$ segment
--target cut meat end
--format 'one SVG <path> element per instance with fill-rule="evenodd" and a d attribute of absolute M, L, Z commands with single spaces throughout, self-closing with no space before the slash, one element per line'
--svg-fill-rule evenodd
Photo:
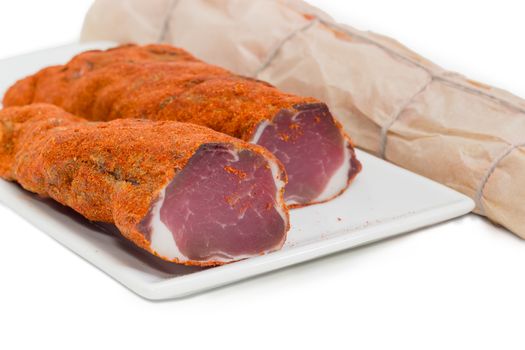
<path fill-rule="evenodd" d="M 282 198 L 285 176 L 278 164 L 249 149 L 236 150 L 230 143 L 209 143 L 201 145 L 185 166 L 161 192 L 146 218 L 140 224 L 140 231 L 145 233 L 153 251 L 165 258 L 185 263 L 195 261 L 213 265 L 237 260 L 270 252 L 281 248 L 284 243 L 289 225 L 287 212 Z"/>
<path fill-rule="evenodd" d="M 339 127 L 330 113 L 326 105 L 321 103 L 294 105 L 295 112 L 288 110 L 282 110 L 270 121 L 264 121 L 258 127 L 251 142 L 264 146 L 271 152 L 284 164 L 288 177 L 288 182 L 285 192 L 285 202 L 292 207 L 322 202 L 326 201 L 338 195 L 347 188 L 350 182 L 360 170 L 361 166 L 357 160 L 352 146 Z"/>

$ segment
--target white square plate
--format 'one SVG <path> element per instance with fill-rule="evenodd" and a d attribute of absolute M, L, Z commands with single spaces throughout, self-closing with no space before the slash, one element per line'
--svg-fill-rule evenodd
<path fill-rule="evenodd" d="M 0 201 L 34 225 L 136 293 L 148 299 L 165 299 L 181 297 L 226 284 L 332 253 L 386 238 L 456 217 L 470 212 L 475 205 L 471 199 L 446 187 L 393 165 L 359 150 L 356 154 L 363 165 L 363 170 L 348 190 L 341 196 L 330 202 L 291 211 L 291 229 L 286 243 L 281 251 L 214 268 L 185 267 L 164 262 L 136 248 L 119 236 L 114 227 L 89 222 L 68 208 L 63 207 L 50 200 L 42 200 L 13 183 L 0 180 Z M 48 65 L 64 63 L 77 53 L 92 48 L 106 48 L 114 44 L 105 42 L 83 44 L 74 44 L 37 52 L 0 61 L 0 94 L 18 79 Z"/>

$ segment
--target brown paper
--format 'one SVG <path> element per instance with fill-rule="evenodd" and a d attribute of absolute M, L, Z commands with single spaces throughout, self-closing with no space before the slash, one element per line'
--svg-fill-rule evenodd
<path fill-rule="evenodd" d="M 476 211 L 525 238 L 525 101 L 507 92 L 472 81 L 460 75 L 446 71 L 409 50 L 392 39 L 335 23 L 329 16 L 299 0 L 280 1 L 276 0 L 141 0 L 97 0 L 87 15 L 82 35 L 83 40 L 107 39 L 122 42 L 168 42 L 186 49 L 205 61 L 225 67 L 240 74 L 268 81 L 283 90 L 324 100 L 358 146 L 403 167 L 435 180 L 468 195 L 476 201 Z"/>

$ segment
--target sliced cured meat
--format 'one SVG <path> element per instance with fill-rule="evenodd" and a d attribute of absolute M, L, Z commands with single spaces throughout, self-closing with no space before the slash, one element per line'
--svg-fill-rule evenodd
<path fill-rule="evenodd" d="M 104 51 L 88 51 L 77 56 L 64 66 L 49 67 L 15 84 L 6 94 L 3 101 L 5 106 L 21 105 L 37 102 L 46 102 L 58 105 L 70 112 L 85 118 L 102 121 L 123 118 L 143 118 L 157 120 L 172 120 L 199 124 L 240 139 L 262 145 L 271 150 L 284 164 L 289 177 L 286 193 L 287 203 L 292 206 L 301 206 L 326 201 L 340 194 L 361 169 L 361 165 L 356 158 L 351 141 L 323 103 L 314 98 L 297 96 L 285 93 L 264 82 L 235 75 L 221 68 L 204 63 L 183 50 L 166 45 L 151 45 L 143 46 L 127 45 Z"/>
<path fill-rule="evenodd" d="M 282 246 L 287 223 L 286 215 L 283 209 L 274 205 L 284 182 L 278 183 L 280 178 L 279 169 L 275 163 L 270 163 L 262 156 L 249 150 L 236 151 L 228 144 L 207 144 L 201 146 L 188 163 L 162 191 L 153 205 L 150 214 L 140 223 L 151 243 L 151 247 L 159 254 L 180 260 L 227 262 L 268 252 Z"/>
<path fill-rule="evenodd" d="M 356 158 L 351 144 L 340 132 L 336 123 L 330 114 L 325 104 L 319 103 L 315 104 L 294 105 L 295 111 L 282 110 L 270 121 L 264 121 L 258 127 L 251 142 L 264 146 L 278 158 L 284 165 L 287 171 L 289 180 L 285 193 L 285 200 L 290 205 L 297 205 L 307 203 L 326 201 L 336 196 L 346 188 L 349 182 L 360 169 L 360 165 Z"/>
<path fill-rule="evenodd" d="M 168 121 L 159 122 L 144 120 L 130 119 L 107 122 L 88 122 L 51 105 L 36 104 L 31 106 L 6 108 L 0 112 L 0 174 L 4 179 L 17 181 L 26 189 L 69 206 L 90 220 L 113 223 L 118 227 L 122 235 L 140 247 L 165 260 L 190 265 L 217 265 L 267 253 L 282 248 L 289 227 L 288 214 L 283 198 L 286 177 L 282 165 L 270 152 L 263 148 L 197 125 Z"/>

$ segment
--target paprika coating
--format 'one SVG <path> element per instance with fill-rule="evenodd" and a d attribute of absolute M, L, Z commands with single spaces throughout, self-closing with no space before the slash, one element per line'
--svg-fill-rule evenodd
<path fill-rule="evenodd" d="M 361 169 L 361 165 L 356 158 L 352 142 L 332 115 L 325 104 L 313 97 L 302 97 L 280 91 L 269 84 L 255 79 L 239 76 L 219 67 L 204 63 L 182 49 L 166 45 L 155 44 L 142 46 L 126 45 L 103 51 L 97 50 L 87 51 L 76 56 L 66 64 L 47 68 L 18 82 L 8 90 L 3 101 L 5 106 L 25 105 L 36 102 L 45 102 L 55 104 L 74 114 L 90 120 L 105 121 L 122 118 L 131 118 L 188 122 L 205 126 L 237 138 L 264 146 L 273 153 L 285 166 L 289 179 L 284 198 L 291 208 L 327 201 L 342 193 Z"/>
<path fill-rule="evenodd" d="M 91 122 L 48 104 L 34 104 L 21 107 L 10 107 L 0 111 L 0 176 L 7 180 L 18 182 L 22 187 L 43 197 L 49 197 L 75 210 L 89 220 L 115 224 L 125 238 L 149 252 L 165 260 L 183 264 L 205 266 L 218 265 L 271 252 L 281 248 L 284 243 L 289 226 L 289 219 L 283 196 L 286 177 L 282 164 L 266 149 L 194 124 L 166 121 L 123 119 L 106 122 Z"/>

